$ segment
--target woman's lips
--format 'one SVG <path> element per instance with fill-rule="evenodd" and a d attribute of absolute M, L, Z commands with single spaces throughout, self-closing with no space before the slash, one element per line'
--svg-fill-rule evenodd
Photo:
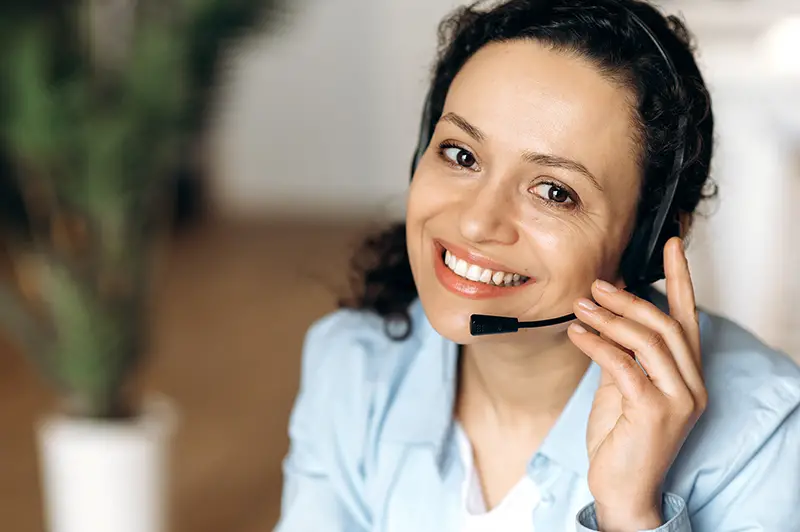
<path fill-rule="evenodd" d="M 459 258 L 465 260 L 467 263 L 476 265 L 482 268 L 489 269 L 493 271 L 501 271 L 509 273 L 518 273 L 506 266 L 491 260 L 486 257 L 462 248 L 443 240 L 435 240 L 434 245 L 438 247 L 441 251 L 448 250 Z"/>
<path fill-rule="evenodd" d="M 458 295 L 471 299 L 484 299 L 508 296 L 513 295 L 534 282 L 533 277 L 523 284 L 516 286 L 496 286 L 477 281 L 472 281 L 456 274 L 444 263 L 443 256 L 445 249 L 443 245 L 434 241 L 433 250 L 434 270 L 437 278 L 444 287 L 449 291 Z"/>

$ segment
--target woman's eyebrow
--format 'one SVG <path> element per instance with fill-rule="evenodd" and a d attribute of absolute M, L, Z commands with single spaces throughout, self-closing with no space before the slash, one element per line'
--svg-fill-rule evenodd
<path fill-rule="evenodd" d="M 445 121 L 453 124 L 461 129 L 471 137 L 479 142 L 483 142 L 487 136 L 478 128 L 469 123 L 466 119 L 455 113 L 450 112 L 444 115 L 439 121 Z"/>
<path fill-rule="evenodd" d="M 598 191 L 603 192 L 603 188 L 593 174 L 582 164 L 576 161 L 555 155 L 526 151 L 522 155 L 523 160 L 535 164 L 555 168 L 560 168 L 569 171 L 578 173 L 585 177 Z M 464 118 L 455 113 L 451 112 L 442 116 L 440 120 L 448 122 L 458 127 L 475 140 L 482 143 L 486 139 L 486 135 L 477 127 L 471 124 Z"/>
<path fill-rule="evenodd" d="M 587 179 L 598 191 L 603 192 L 603 188 L 591 172 L 582 164 L 576 161 L 555 155 L 526 151 L 523 155 L 523 159 L 534 164 L 556 168 L 561 168 L 565 170 L 579 173 Z"/>

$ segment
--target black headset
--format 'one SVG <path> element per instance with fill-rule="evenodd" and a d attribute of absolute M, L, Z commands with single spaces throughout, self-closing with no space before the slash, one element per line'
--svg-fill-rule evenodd
<path fill-rule="evenodd" d="M 621 269 L 628 290 L 635 291 L 665 278 L 663 266 L 663 248 L 669 238 L 680 235 L 680 225 L 676 216 L 669 217 L 684 161 L 688 118 L 683 114 L 679 119 L 676 135 L 679 142 L 668 178 L 663 198 L 656 213 L 643 213 L 638 220 L 631 239 L 622 256 Z M 575 319 L 575 314 L 532 322 L 519 322 L 516 318 L 476 315 L 472 316 L 471 329 L 472 335 L 493 334 L 514 332 L 520 328 L 540 327 L 561 323 Z M 441 111 L 434 109 L 433 96 L 436 80 L 434 80 L 427 94 L 424 106 L 418 143 L 412 160 L 411 173 L 412 178 L 422 157 L 428 148 Z M 666 64 L 679 93 L 683 93 L 683 85 L 673 61 L 649 26 L 631 10 L 615 0 L 610 1 L 628 13 L 631 18 L 648 36 L 655 45 Z"/>

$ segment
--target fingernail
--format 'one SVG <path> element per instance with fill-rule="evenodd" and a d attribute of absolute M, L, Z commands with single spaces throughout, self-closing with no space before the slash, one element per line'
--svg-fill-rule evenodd
<path fill-rule="evenodd" d="M 597 305 L 586 299 L 581 299 L 578 303 L 579 306 L 588 311 L 594 311 L 598 309 Z"/>
<path fill-rule="evenodd" d="M 613 285 L 605 281 L 598 279 L 595 283 L 597 288 L 602 291 L 609 293 L 613 293 L 619 290 Z"/>
<path fill-rule="evenodd" d="M 576 323 L 572 323 L 570 326 L 574 333 L 583 334 L 587 332 L 587 330 L 580 325 Z"/>

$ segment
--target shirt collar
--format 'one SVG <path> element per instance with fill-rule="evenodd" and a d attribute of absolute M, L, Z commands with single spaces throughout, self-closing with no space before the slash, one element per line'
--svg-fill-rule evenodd
<path fill-rule="evenodd" d="M 586 446 L 587 423 L 592 407 L 595 393 L 599 385 L 600 375 L 600 368 L 596 363 L 591 362 L 575 390 L 553 426 L 548 433 L 541 445 L 538 453 L 545 456 L 562 467 L 572 471 L 583 478 L 588 476 L 589 461 Z"/>
<path fill-rule="evenodd" d="M 432 326 L 425 315 L 418 299 L 409 307 L 413 330 L 411 338 L 402 347 L 398 356 L 408 361 L 401 383 L 392 383 L 395 388 L 393 397 L 388 398 L 389 404 L 381 436 L 382 440 L 397 443 L 431 445 L 435 450 L 440 463 L 453 428 L 453 411 L 456 385 L 457 345 L 443 338 Z"/>

